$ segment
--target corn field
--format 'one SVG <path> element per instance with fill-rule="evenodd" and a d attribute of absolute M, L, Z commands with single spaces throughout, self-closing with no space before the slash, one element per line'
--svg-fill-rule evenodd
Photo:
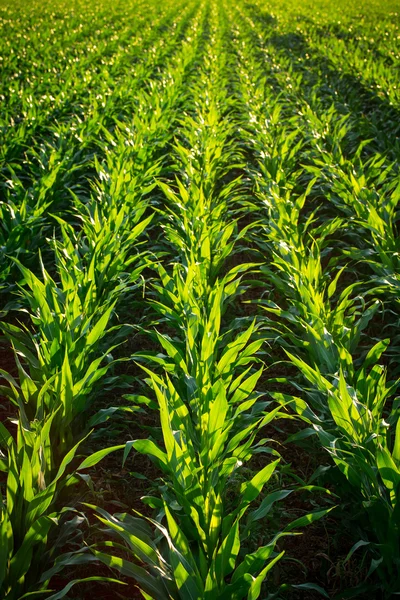
<path fill-rule="evenodd" d="M 244 600 L 390 599 L 400 595 L 400 88 L 400 0 L 193 0 L 0 0 L 0 335 L 0 599 Z"/>

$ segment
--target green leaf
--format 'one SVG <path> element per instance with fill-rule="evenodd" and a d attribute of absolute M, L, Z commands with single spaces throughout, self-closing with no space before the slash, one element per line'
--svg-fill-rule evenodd
<path fill-rule="evenodd" d="M 51 527 L 57 524 L 56 519 L 46 516 L 42 516 L 33 523 L 28 530 L 25 536 L 21 546 L 10 561 L 9 571 L 9 577 L 11 581 L 17 581 L 28 572 L 32 559 L 34 549 L 36 544 L 41 543 L 43 546 L 46 542 L 48 533 Z"/>
<path fill-rule="evenodd" d="M 312 583 L 305 583 L 303 584 L 292 584 L 288 587 L 295 589 L 306 590 L 316 591 L 324 597 L 329 599 L 331 597 L 322 587 Z"/>
<path fill-rule="evenodd" d="M 86 339 L 87 346 L 91 346 L 95 344 L 104 333 L 108 323 L 110 319 L 111 314 L 115 306 L 115 301 L 105 312 L 93 327 L 92 327 L 90 332 Z"/>
<path fill-rule="evenodd" d="M 250 588 L 247 598 L 247 600 L 256 600 L 260 597 L 262 583 L 264 582 L 268 573 L 272 568 L 282 557 L 286 553 L 283 551 L 268 563 L 268 564 L 261 572 L 253 581 Z"/>
<path fill-rule="evenodd" d="M 127 585 L 126 583 L 116 579 L 104 577 L 96 576 L 92 576 L 92 577 L 77 579 L 71 581 L 59 592 L 48 597 L 47 596 L 47 600 L 60 600 L 65 597 L 72 588 L 74 586 L 79 583 L 89 582 L 94 581 L 101 581 L 119 584 L 122 585 Z M 26 595 L 22 596 L 19 600 L 29 597 L 27 593 Z"/>
<path fill-rule="evenodd" d="M 317 511 L 310 513 L 299 518 L 289 524 L 285 527 L 284 532 L 288 532 L 293 531 L 293 529 L 304 527 L 313 523 L 318 520 L 322 518 L 336 507 L 330 507 L 330 508 Z"/>
<path fill-rule="evenodd" d="M 115 569 L 125 576 L 132 577 L 144 588 L 144 591 L 150 594 L 158 600 L 169 600 L 169 595 L 166 594 L 164 586 L 159 582 L 155 576 L 151 575 L 143 568 L 134 564 L 127 560 L 116 556 L 113 556 L 103 553 L 92 548 L 92 551 L 99 560 L 111 568 Z M 49 600 L 58 600 L 57 598 Z"/>
<path fill-rule="evenodd" d="M 280 459 L 278 459 L 267 465 L 252 478 L 249 482 L 242 484 L 242 489 L 241 491 L 243 495 L 242 499 L 243 503 L 247 504 L 252 502 L 259 494 L 266 482 L 267 483 L 274 472 L 276 467 L 280 461 Z"/>
<path fill-rule="evenodd" d="M 396 489 L 400 483 L 400 468 L 397 467 L 389 452 L 386 448 L 382 448 L 377 451 L 377 464 L 379 472 L 386 487 L 390 490 Z"/>
<path fill-rule="evenodd" d="M 240 548 L 239 525 L 238 519 L 236 519 L 227 536 L 226 536 L 218 550 L 215 560 L 214 569 L 218 581 L 222 584 L 226 576 L 230 574 L 234 570 L 237 558 Z"/>
<path fill-rule="evenodd" d="M 395 440 L 392 455 L 393 460 L 396 462 L 396 466 L 400 469 L 400 418 L 398 418 L 396 426 L 395 435 Z M 1 435 L 1 430 L 0 433 Z"/>
<path fill-rule="evenodd" d="M 100 450 L 88 457 L 81 463 L 77 469 L 79 471 L 89 468 L 95 465 L 106 456 L 111 453 L 118 450 L 125 449 L 127 444 L 121 444 L 123 445 L 118 445 Z"/>
<path fill-rule="evenodd" d="M 140 439 L 133 442 L 133 447 L 140 453 L 148 455 L 157 458 L 162 465 L 167 466 L 168 463 L 166 454 L 151 440 L 147 439 Z"/>

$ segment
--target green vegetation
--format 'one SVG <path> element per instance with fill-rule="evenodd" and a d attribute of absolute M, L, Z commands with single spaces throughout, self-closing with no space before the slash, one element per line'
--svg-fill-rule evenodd
<path fill-rule="evenodd" d="M 0 597 L 6 600 L 79 598 L 145 598 L 149 600 L 211 600 L 393 598 L 400 593 L 400 315 L 399 161 L 400 153 L 400 0 L 356 2 L 312 0 L 152 0 L 48 1 L 0 0 L 0 333 Z"/>

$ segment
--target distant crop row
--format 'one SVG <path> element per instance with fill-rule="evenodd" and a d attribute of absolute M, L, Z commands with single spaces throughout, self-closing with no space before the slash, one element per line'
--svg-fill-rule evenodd
<path fill-rule="evenodd" d="M 97 580 L 124 598 L 216 600 L 329 597 L 391 598 L 400 591 L 400 406 L 398 397 L 400 342 L 399 199 L 399 3 L 369 0 L 364 6 L 345 2 L 171 1 L 32 2 L 0 2 L 1 112 L 0 191 L 0 396 L 0 596 L 6 600 L 84 598 Z M 300 579 L 291 566 L 307 560 L 298 552 L 288 559 L 299 537 L 320 522 L 350 540 L 344 554 L 335 554 L 334 541 L 312 558 L 324 557 L 357 571 L 350 584 L 306 573 Z M 143 481 L 144 494 L 104 502 L 98 483 L 98 471 L 108 459 L 129 479 Z M 305 475 L 289 457 L 302 455 L 313 471 Z"/>

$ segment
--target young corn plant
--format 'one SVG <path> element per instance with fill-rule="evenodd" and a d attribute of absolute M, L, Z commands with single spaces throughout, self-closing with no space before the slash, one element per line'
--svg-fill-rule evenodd
<path fill-rule="evenodd" d="M 298 366 L 307 381 L 325 397 L 334 423 L 333 427 L 315 417 L 302 399 L 279 394 L 274 395 L 277 400 L 292 403 L 294 408 L 310 426 L 309 434 L 317 434 L 320 441 L 349 483 L 354 498 L 360 508 L 362 520 L 367 515 L 369 527 L 361 526 L 362 537 L 354 546 L 349 556 L 360 547 L 366 547 L 372 556 L 368 576 L 375 571 L 380 579 L 376 589 L 382 588 L 384 597 L 389 598 L 398 590 L 399 582 L 400 549 L 398 532 L 400 527 L 399 508 L 400 459 L 399 455 L 400 441 L 400 415 L 398 397 L 393 400 L 399 381 L 387 382 L 386 369 L 377 362 L 388 345 L 389 339 L 377 343 L 369 352 L 361 368 L 355 370 L 349 359 L 348 364 L 349 375 L 341 370 L 335 378 L 326 378 L 315 368 L 293 355 L 289 355 L 294 364 Z"/>
<path fill-rule="evenodd" d="M 97 305 L 95 312 L 86 314 L 84 306 L 86 295 L 91 291 L 82 287 L 83 297 L 79 297 L 73 278 L 66 272 L 61 285 L 57 285 L 43 268 L 43 282 L 21 265 L 20 267 L 27 284 L 22 293 L 30 306 L 32 322 L 39 330 L 33 334 L 29 329 L 3 322 L 1 326 L 4 333 L 13 345 L 18 372 L 18 380 L 4 372 L 0 373 L 10 387 L 2 386 L 2 390 L 20 411 L 21 417 L 29 421 L 40 420 L 53 415 L 52 424 L 54 443 L 54 468 L 72 445 L 77 434 L 82 431 L 83 423 L 78 424 L 88 406 L 88 399 L 95 383 L 106 374 L 110 364 L 108 357 L 115 345 L 101 349 L 100 344 L 105 334 L 110 332 L 109 323 L 116 300 Z"/>
<path fill-rule="evenodd" d="M 142 521 L 125 514 L 112 516 L 101 509 L 96 509 L 99 519 L 108 529 L 127 543 L 131 560 L 109 555 L 94 547 L 93 553 L 107 565 L 135 578 L 146 598 L 258 598 L 268 573 L 285 552 L 275 552 L 276 542 L 294 529 L 312 522 L 329 512 L 324 510 L 306 515 L 275 534 L 267 544 L 250 553 L 240 555 L 241 545 L 247 546 L 247 538 L 252 524 L 266 515 L 274 503 L 288 494 L 290 489 L 265 495 L 259 508 L 251 510 L 251 504 L 259 495 L 274 473 L 279 459 L 269 463 L 241 486 L 239 496 L 233 507 L 229 505 L 227 493 L 233 477 L 254 453 L 266 451 L 256 440 L 257 432 L 280 412 L 280 405 L 271 410 L 270 402 L 264 402 L 255 388 L 263 370 L 252 368 L 258 361 L 255 355 L 264 342 L 263 338 L 254 338 L 257 328 L 254 322 L 239 334 L 221 333 L 221 319 L 226 305 L 237 292 L 240 285 L 236 269 L 220 280 L 216 281 L 205 306 L 202 286 L 198 284 L 198 274 L 177 264 L 172 278 L 162 271 L 164 290 L 155 306 L 175 331 L 174 338 L 158 333 L 157 337 L 165 354 L 156 356 L 139 354 L 135 357 L 141 361 L 151 360 L 163 368 L 165 375 L 161 376 L 143 365 L 158 401 L 165 451 L 152 440 L 137 440 L 132 444 L 136 450 L 152 457 L 163 471 L 162 499 L 143 499 L 158 510 L 158 519 L 149 521 L 162 533 L 163 542 L 157 545 Z M 110 541 L 109 546 L 119 548 L 119 543 Z"/>
<path fill-rule="evenodd" d="M 46 212 L 49 205 L 42 201 L 32 206 L 26 193 L 23 198 L 17 205 L 10 199 L 6 202 L 0 202 L 0 209 L 0 292 L 8 292 L 12 289 L 11 274 L 18 280 L 19 274 L 11 258 L 19 257 L 27 266 L 33 266 L 37 262 L 36 253 L 43 245 L 43 238 L 50 225 L 46 216 Z M 15 177 L 12 183 L 13 187 L 21 187 L 23 192 L 22 183 Z"/>
<path fill-rule="evenodd" d="M 146 204 L 138 198 L 136 205 L 130 204 L 129 209 L 117 201 L 122 194 L 120 188 L 112 189 L 114 201 L 85 207 L 87 216 L 82 216 L 83 225 L 79 234 L 75 234 L 73 228 L 61 221 L 64 243 L 55 242 L 56 262 L 60 283 L 56 283 L 42 267 L 43 281 L 39 280 L 33 273 L 18 263 L 26 284 L 21 290 L 22 298 L 29 307 L 33 325 L 37 328 L 37 333 L 32 333 L 29 329 L 3 323 L 1 328 L 14 347 L 20 382 L 5 373 L 1 373 L 10 384 L 7 394 L 29 422 L 55 413 L 53 424 L 59 455 L 64 456 L 78 432 L 82 431 L 83 423 L 78 424 L 87 408 L 90 395 L 94 386 L 107 372 L 110 366 L 110 354 L 119 342 L 120 332 L 110 326 L 117 299 L 136 283 L 147 261 L 138 251 L 129 256 L 152 217 L 143 218 Z M 114 331 L 113 344 L 103 345 L 103 337 Z"/>
<path fill-rule="evenodd" d="M 64 490 L 82 479 L 87 482 L 90 477 L 85 473 L 86 469 L 95 465 L 110 452 L 123 449 L 128 453 L 130 445 L 121 445 L 98 451 L 76 466 L 77 452 L 82 440 L 67 450 L 56 470 L 54 470 L 54 445 L 58 440 L 52 436 L 52 426 L 56 412 L 40 420 L 28 421 L 21 415 L 17 427 L 16 440 L 4 425 L 0 423 L 0 471 L 6 474 L 6 490 L 4 498 L 0 491 L 0 537 L 1 541 L 0 564 L 0 596 L 6 600 L 18 600 L 51 591 L 49 587 L 51 573 L 50 569 L 54 567 L 54 560 L 58 558 L 58 566 L 55 571 L 60 570 L 60 564 L 64 567 L 90 561 L 80 550 L 82 543 L 79 527 L 86 521 L 83 514 L 60 502 Z M 73 552 L 62 554 L 67 543 L 78 547 L 78 556 Z M 59 592 L 58 598 L 64 597 L 68 589 Z"/>

